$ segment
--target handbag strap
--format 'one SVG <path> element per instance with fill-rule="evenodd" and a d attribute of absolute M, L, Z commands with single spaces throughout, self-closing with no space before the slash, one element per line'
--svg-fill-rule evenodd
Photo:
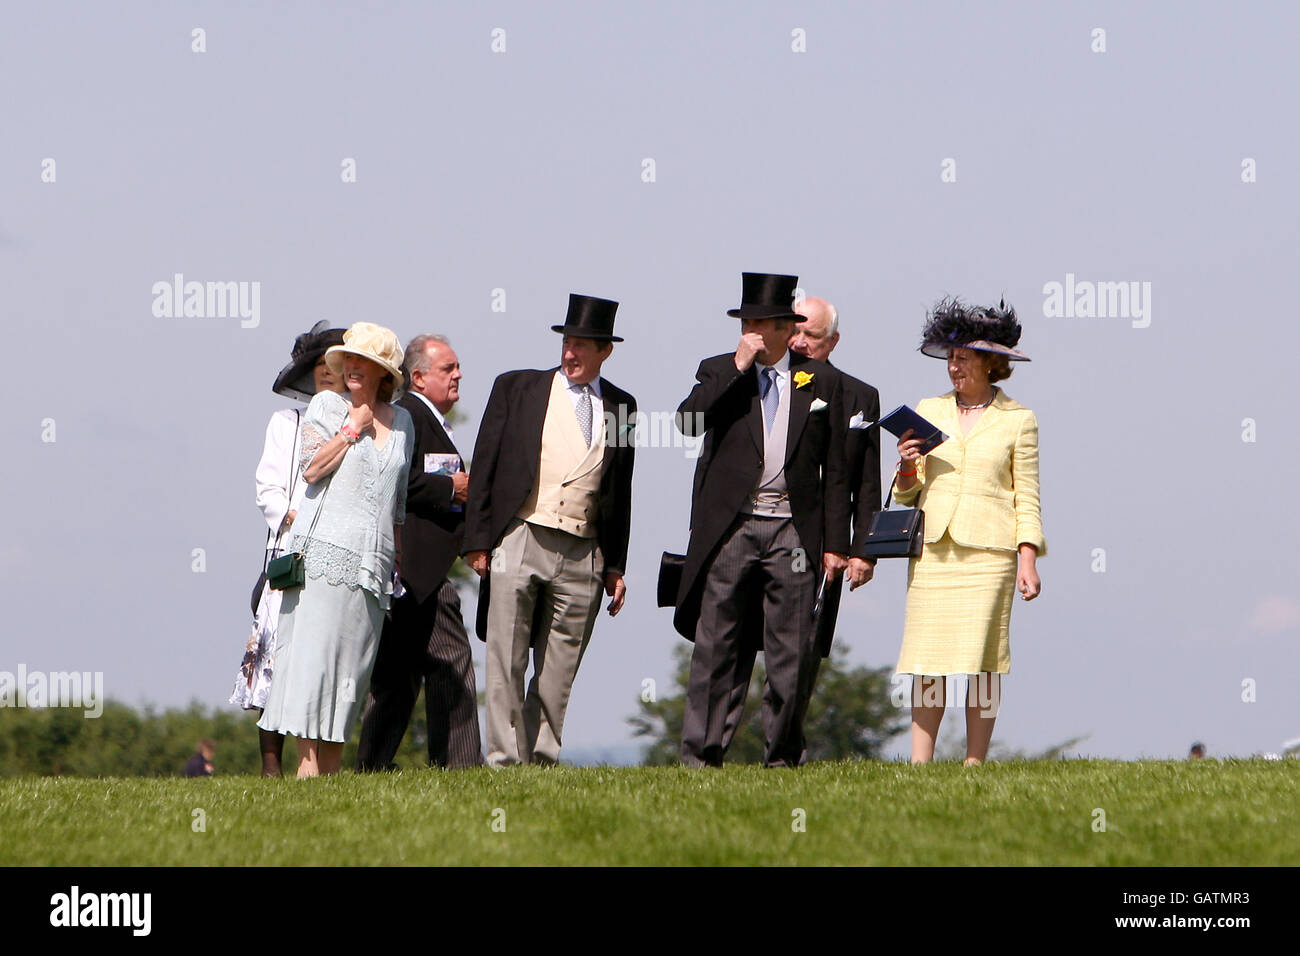
<path fill-rule="evenodd" d="M 886 499 L 882 510 L 887 510 L 889 509 L 892 496 L 897 477 L 897 472 L 895 472 L 893 480 L 891 480 L 891 484 L 887 493 Z"/>
<path fill-rule="evenodd" d="M 308 547 L 323 508 L 323 504 L 335 472 L 331 472 L 326 478 L 326 482 L 325 487 L 320 496 L 317 503 L 317 508 L 307 533 L 304 537 L 304 542 L 301 553 L 305 554 Z M 343 463 L 340 460 L 339 465 Z"/>
<path fill-rule="evenodd" d="M 288 499 L 291 506 L 300 469 L 297 461 L 299 450 L 298 445 L 301 425 L 302 409 L 295 409 L 295 431 L 293 444 L 291 448 L 290 473 L 290 480 L 288 492 Z"/>
<path fill-rule="evenodd" d="M 292 505 L 294 492 L 298 475 L 297 461 L 298 453 L 298 442 L 300 431 L 302 414 L 300 409 L 295 409 L 295 429 L 294 438 L 291 446 L 289 467 L 290 479 L 287 497 L 288 505 Z M 279 552 L 281 539 L 285 530 L 283 518 L 280 527 L 275 533 L 273 542 L 270 541 L 270 532 L 268 528 L 268 546 L 264 554 L 264 563 L 263 572 L 265 573 L 272 552 Z"/>

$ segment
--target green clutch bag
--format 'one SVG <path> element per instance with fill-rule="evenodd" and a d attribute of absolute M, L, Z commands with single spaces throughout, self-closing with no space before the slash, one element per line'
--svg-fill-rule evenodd
<path fill-rule="evenodd" d="M 302 551 L 292 551 L 273 559 L 267 564 L 266 571 L 267 582 L 272 589 L 283 591 L 304 585 L 305 581 L 304 555 L 320 515 L 329 486 L 328 481 L 318 503 L 317 509 L 302 545 Z"/>
<path fill-rule="evenodd" d="M 302 552 L 290 552 L 274 559 L 268 563 L 266 573 L 267 582 L 272 589 L 282 591 L 301 586 L 305 583 L 304 557 Z"/>

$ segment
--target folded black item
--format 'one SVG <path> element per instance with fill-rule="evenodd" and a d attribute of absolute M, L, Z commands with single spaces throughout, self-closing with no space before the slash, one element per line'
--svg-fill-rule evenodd
<path fill-rule="evenodd" d="M 686 555 L 664 551 L 662 555 L 657 586 L 657 607 L 676 607 Z"/>

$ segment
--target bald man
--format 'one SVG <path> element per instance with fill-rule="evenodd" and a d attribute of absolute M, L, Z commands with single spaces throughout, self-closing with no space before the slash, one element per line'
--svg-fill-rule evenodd
<path fill-rule="evenodd" d="M 865 426 L 876 423 L 881 415 L 878 390 L 840 370 L 844 390 L 844 409 L 849 418 L 847 449 L 853 510 L 853 539 L 856 546 L 869 526 L 871 516 L 880 509 L 880 463 L 879 428 Z M 829 358 L 840 340 L 838 313 L 832 304 L 822 298 L 808 297 L 796 304 L 795 309 L 803 318 L 797 325 L 789 344 L 791 351 L 811 357 L 835 367 Z M 830 626 L 823 637 L 819 630 L 819 646 L 824 657 L 829 655 L 840 595 L 840 580 L 835 580 L 833 600 L 828 587 L 821 620 Z M 875 562 L 852 554 L 847 572 L 851 590 L 871 580 Z"/>
<path fill-rule="evenodd" d="M 865 426 L 878 421 L 880 414 L 878 390 L 838 369 L 843 385 L 843 408 L 849 424 L 846 440 L 846 460 L 850 482 L 854 545 L 844 577 L 849 578 L 851 591 L 872 579 L 875 562 L 858 555 L 857 550 L 875 512 L 880 509 L 880 467 L 879 428 Z M 833 366 L 829 358 L 840 340 L 837 309 L 822 298 L 806 297 L 795 304 L 794 311 L 802 317 L 788 342 L 791 351 Z M 753 664 L 761 643 L 752 633 L 747 635 L 729 704 L 723 739 L 728 746 L 741 720 Z M 839 608 L 843 578 L 837 576 L 827 584 L 817 625 L 816 644 L 820 657 L 829 657 Z M 802 692 L 810 699 L 815 683 L 817 667 L 814 663 Z"/>

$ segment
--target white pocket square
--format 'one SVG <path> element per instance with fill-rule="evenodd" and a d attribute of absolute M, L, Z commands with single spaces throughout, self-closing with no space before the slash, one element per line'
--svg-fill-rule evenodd
<path fill-rule="evenodd" d="M 850 418 L 849 425 L 849 429 L 867 429 L 875 422 L 866 422 L 863 412 L 857 412 Z"/>
<path fill-rule="evenodd" d="M 827 407 L 828 403 L 820 399 L 814 399 L 810 406 L 810 413 L 821 411 Z"/>

